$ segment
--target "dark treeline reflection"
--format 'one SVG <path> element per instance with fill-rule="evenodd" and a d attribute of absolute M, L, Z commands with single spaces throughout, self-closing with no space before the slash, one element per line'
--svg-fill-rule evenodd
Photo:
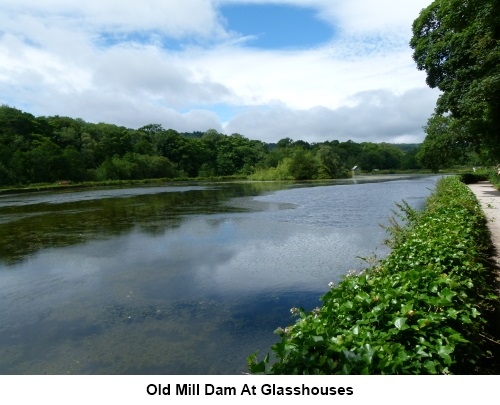
<path fill-rule="evenodd" d="M 227 204 L 229 199 L 250 196 L 282 187 L 277 183 L 230 183 L 199 186 L 173 187 L 153 187 L 133 188 L 136 195 L 130 196 L 129 189 L 114 189 L 112 194 L 102 196 L 103 190 L 85 190 L 77 192 L 47 193 L 1 197 L 0 202 L 0 260 L 5 263 L 15 263 L 44 248 L 69 246 L 95 239 L 104 239 L 135 230 L 153 235 L 159 235 L 169 229 L 179 227 L 185 216 L 248 211 L 258 209 L 258 204 L 236 206 Z M 76 200 L 80 194 L 84 200 Z"/>

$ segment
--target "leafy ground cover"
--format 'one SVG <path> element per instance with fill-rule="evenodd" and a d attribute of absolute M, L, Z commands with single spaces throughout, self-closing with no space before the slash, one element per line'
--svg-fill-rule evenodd
<path fill-rule="evenodd" d="M 391 252 L 387 258 L 374 264 L 362 273 L 348 275 L 336 286 L 330 285 L 329 291 L 321 298 L 322 306 L 309 312 L 297 307 L 290 311 L 298 317 L 294 324 L 276 331 L 282 339 L 272 347 L 273 361 L 269 354 L 260 362 L 256 353 L 247 358 L 250 373 L 281 374 L 475 374 L 498 373 L 493 353 L 498 344 L 490 333 L 490 319 L 499 303 L 494 290 L 493 269 L 489 259 L 492 246 L 484 215 L 475 196 L 457 175 L 439 180 L 434 193 L 428 198 L 425 210 L 418 212 L 405 203 L 399 204 L 400 210 L 389 229 Z"/>

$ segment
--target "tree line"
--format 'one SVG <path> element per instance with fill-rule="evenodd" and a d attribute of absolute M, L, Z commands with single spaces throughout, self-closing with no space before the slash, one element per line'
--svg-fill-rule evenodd
<path fill-rule="evenodd" d="M 500 2 L 496 0 L 436 0 L 422 10 L 412 25 L 413 35 L 410 43 L 417 68 L 427 73 L 426 83 L 432 88 L 437 88 L 442 92 L 437 102 L 435 112 L 429 119 L 425 128 L 426 136 L 420 153 L 422 164 L 435 170 L 447 165 L 472 159 L 478 164 L 498 164 L 500 160 Z"/>
<path fill-rule="evenodd" d="M 249 139 L 239 134 L 226 135 L 212 129 L 205 132 L 180 133 L 172 129 L 164 129 L 160 124 L 151 124 L 135 129 L 104 123 L 88 123 L 81 119 L 57 116 L 37 116 L 3 104 L 0 108 L 0 185 L 6 186 L 69 181 L 73 182 L 159 178 L 211 178 L 225 176 L 237 176 L 266 180 L 343 178 L 348 176 L 353 166 L 358 166 L 366 171 L 385 170 L 417 169 L 421 167 L 417 159 L 418 145 L 398 145 L 385 143 L 328 141 L 319 143 L 311 143 L 284 138 L 275 144 Z"/>

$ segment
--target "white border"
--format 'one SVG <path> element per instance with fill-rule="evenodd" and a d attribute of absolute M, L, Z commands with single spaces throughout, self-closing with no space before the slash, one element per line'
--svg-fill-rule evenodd
<path fill-rule="evenodd" d="M 495 402 L 500 376 L 252 376 L 248 375 L 236 376 L 160 376 L 0 376 L 0 401 L 5 404 L 33 404 L 70 405 L 118 404 L 122 405 L 135 404 L 243 404 L 274 404 L 281 401 L 291 404 L 303 404 L 310 401 L 313 405 L 338 403 L 371 405 L 380 403 L 385 405 L 454 403 L 472 405 L 476 402 L 488 403 Z M 302 389 L 303 385 L 314 391 L 316 387 L 352 387 L 353 395 L 282 395 L 262 394 L 272 384 L 276 387 L 286 387 Z M 175 386 L 191 383 L 190 387 L 200 387 L 200 395 L 175 395 Z M 146 388 L 150 385 L 166 387 L 170 384 L 170 395 L 149 395 Z M 214 387 L 222 388 L 227 387 L 226 392 L 232 392 L 231 387 L 235 387 L 236 395 L 206 395 L 205 387 L 213 391 Z M 254 391 L 256 395 L 250 395 L 247 391 Z M 239 392 L 244 390 L 246 383 L 247 393 Z"/>

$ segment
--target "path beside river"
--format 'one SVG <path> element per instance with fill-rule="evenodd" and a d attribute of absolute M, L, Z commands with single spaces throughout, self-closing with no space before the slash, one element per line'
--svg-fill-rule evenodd
<path fill-rule="evenodd" d="M 496 264 L 500 267 L 500 191 L 498 190 L 489 182 L 484 181 L 469 185 L 470 189 L 474 192 L 479 201 L 488 221 L 488 227 L 491 233 L 492 241 L 495 248 L 495 255 L 493 258 Z M 499 278 L 496 279 L 500 282 Z"/>
<path fill-rule="evenodd" d="M 493 259 L 497 266 L 496 273 L 496 281 L 497 293 L 500 294 L 500 191 L 495 188 L 491 183 L 486 181 L 468 185 L 472 191 L 473 191 L 480 203 L 483 211 L 485 213 L 493 244 L 495 249 Z M 500 346 L 498 342 L 500 338 L 500 321 L 499 317 L 500 307 L 497 307 L 496 312 L 493 316 L 493 323 L 491 332 L 497 342 L 492 347 L 493 357 L 491 361 L 495 364 L 492 368 L 497 374 L 500 369 Z"/>

